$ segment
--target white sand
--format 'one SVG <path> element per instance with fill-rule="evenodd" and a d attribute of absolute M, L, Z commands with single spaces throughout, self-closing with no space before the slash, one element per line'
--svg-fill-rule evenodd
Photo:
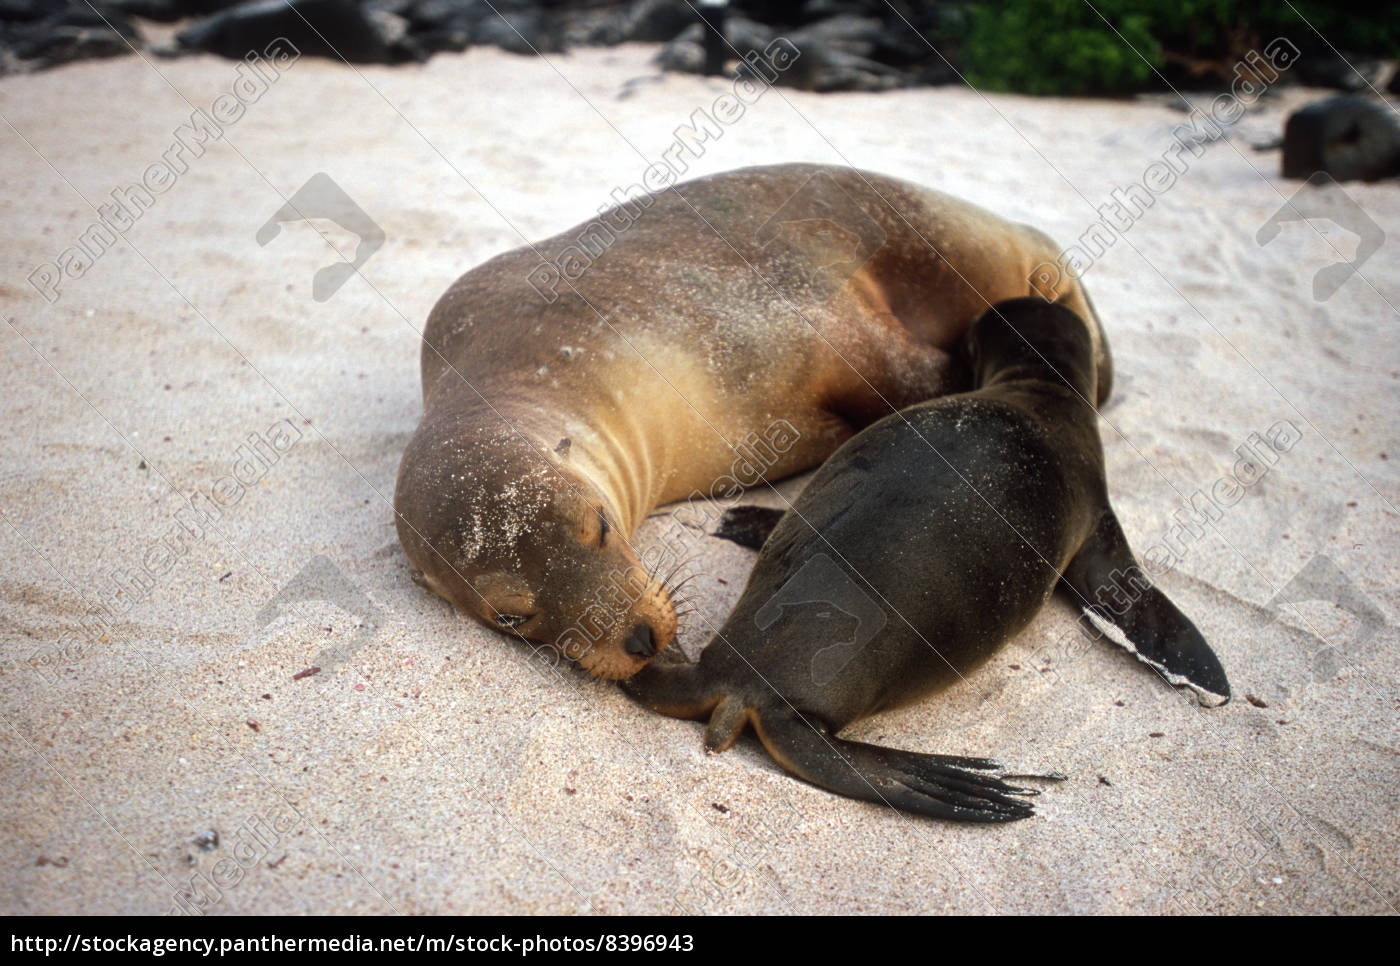
<path fill-rule="evenodd" d="M 1312 299 L 1311 274 L 1356 243 L 1327 223 L 1294 223 L 1265 248 L 1254 233 L 1298 186 L 1278 179 L 1278 153 L 1251 151 L 1309 91 L 1251 113 L 1203 154 L 1086 276 L 1116 353 L 1118 386 L 1103 421 L 1111 494 L 1138 549 L 1160 542 L 1183 500 L 1230 472 L 1248 435 L 1290 419 L 1302 437 L 1159 581 L 1217 648 L 1238 694 L 1231 706 L 1205 713 L 1111 645 L 1038 655 L 1074 638 L 1072 610 L 1058 601 L 965 686 L 859 727 L 854 735 L 916 750 L 994 755 L 1015 769 L 1064 771 L 1032 821 L 979 828 L 921 820 L 833 796 L 786 777 L 753 742 L 708 759 L 696 725 L 646 714 L 606 683 L 542 679 L 513 643 L 461 620 L 410 582 L 388 506 L 400 452 L 419 415 L 417 331 L 438 294 L 461 272 L 495 253 L 578 223 L 660 156 L 683 121 L 726 89 L 722 82 L 680 76 L 624 87 L 649 72 L 645 47 L 535 60 L 484 50 L 394 70 L 298 62 L 85 274 L 48 306 L 24 280 L 95 220 L 91 208 L 161 157 L 178 125 L 234 83 L 233 64 L 215 59 L 95 62 L 0 82 L 3 239 L 0 467 L 4 791 L 0 795 L 0 909 L 7 913 L 164 912 L 195 876 L 213 913 L 664 912 L 932 912 L 1393 911 L 1397 903 L 1397 629 L 1397 320 L 1400 274 L 1392 240 L 1326 303 Z M 1038 100 L 938 88 L 866 96 L 770 92 L 693 163 L 693 174 L 790 159 L 853 164 L 949 190 L 1072 242 L 1096 219 L 1094 209 L 1168 150 L 1181 113 L 1153 103 Z M 86 640 L 77 620 L 173 528 L 173 488 L 209 493 L 247 437 L 286 417 L 303 435 L 123 616 L 106 640 Z M 305 223 L 259 248 L 255 231 L 315 171 L 328 172 L 386 231 L 386 245 L 327 303 L 312 301 L 311 275 L 336 258 Z M 349 667 L 293 681 L 325 645 L 356 641 L 354 605 L 301 600 L 264 626 L 258 612 L 314 557 L 325 556 L 371 604 Z M 752 555 L 718 540 L 696 540 L 700 613 L 682 628 L 692 654 L 736 600 Z M 1345 189 L 1392 239 L 1400 237 L 1400 191 L 1394 182 Z M 71 634 L 76 645 L 58 667 L 36 671 L 30 658 Z M 1278 592 L 1302 604 L 1271 624 L 1266 606 Z M 203 852 L 190 840 L 212 828 L 221 844 Z M 1310 561 L 1317 588 L 1288 584 Z M 1313 659 L 1329 643 L 1342 660 Z"/>

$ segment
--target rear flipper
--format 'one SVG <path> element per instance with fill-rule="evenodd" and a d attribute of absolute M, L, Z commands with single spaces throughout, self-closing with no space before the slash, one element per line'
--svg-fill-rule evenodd
<path fill-rule="evenodd" d="M 1127 643 L 1118 642 L 1162 674 L 1171 685 L 1191 687 L 1205 707 L 1222 705 L 1230 700 L 1230 688 L 1223 667 L 1196 627 L 1150 582 L 1134 558 L 1115 515 L 1108 509 L 1101 518 L 1098 527 L 1063 573 L 1062 580 L 1079 606 L 1120 630 Z"/>
<path fill-rule="evenodd" d="M 711 753 L 730 748 L 751 722 L 770 755 L 788 771 L 816 785 L 845 796 L 888 805 L 904 811 L 946 819 L 982 822 L 1005 822 L 1032 816 L 1033 808 L 1016 797 L 1038 794 L 1035 790 L 1015 787 L 982 772 L 998 769 L 997 763 L 985 759 L 919 754 L 837 739 L 820 722 L 808 722 L 789 707 L 768 704 L 758 709 L 743 698 L 714 689 L 696 664 L 654 661 L 636 675 L 619 683 L 624 691 L 637 702 L 664 715 L 692 719 L 709 717 L 704 743 Z"/>
<path fill-rule="evenodd" d="M 1032 806 L 1019 797 L 1037 794 L 1035 790 L 1015 787 L 982 772 L 998 769 L 997 763 L 985 759 L 921 754 L 837 739 L 820 722 L 805 720 L 790 708 L 771 705 L 748 710 L 747 719 L 752 722 L 765 748 L 782 767 L 810 783 L 845 796 L 887 805 L 908 812 L 944 819 L 977 822 L 1006 822 L 1033 816 Z"/>
<path fill-rule="evenodd" d="M 743 505 L 731 508 L 725 511 L 716 530 L 712 535 L 733 542 L 750 549 L 759 550 L 784 514 L 785 510 L 758 506 Z"/>

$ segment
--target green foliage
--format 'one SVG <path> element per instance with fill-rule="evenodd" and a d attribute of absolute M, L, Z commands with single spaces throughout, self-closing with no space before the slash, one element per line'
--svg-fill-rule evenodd
<path fill-rule="evenodd" d="M 1341 4 L 1325 0 L 1291 0 L 1291 11 L 1289 4 L 1261 4 L 1261 21 L 1274 29 L 1274 35 L 1298 36 L 1299 47 L 1307 47 L 1312 41 L 1323 47 L 1329 44 L 1341 51 L 1393 58 L 1400 57 L 1400 11 L 1388 0 L 1359 4 Z M 1275 15 L 1270 19 L 1265 13 Z"/>
<path fill-rule="evenodd" d="M 980 0 L 972 4 L 961 46 L 966 78 L 981 89 L 1039 94 L 1114 94 L 1168 86 L 1166 78 L 1215 74 L 1228 80 L 1234 65 L 1250 50 L 1260 50 L 1274 38 L 1285 37 L 1308 56 L 1336 56 L 1331 51 L 1393 57 L 1400 53 L 1400 20 L 1383 2 L 1360 11 L 1326 0 Z"/>
<path fill-rule="evenodd" d="M 1041 94 L 1112 93 L 1140 88 L 1162 62 L 1162 50 L 1149 31 L 1150 20 L 1132 8 L 1143 6 L 1130 0 L 1100 0 L 1093 8 L 1082 0 L 1017 0 L 1001 4 L 980 4 L 973 8 L 969 33 L 963 48 L 966 76 L 973 86 L 984 89 Z"/>

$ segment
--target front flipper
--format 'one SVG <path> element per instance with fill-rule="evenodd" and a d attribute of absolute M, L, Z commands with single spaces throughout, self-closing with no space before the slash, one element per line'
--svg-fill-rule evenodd
<path fill-rule="evenodd" d="M 1037 794 L 1035 790 L 1015 787 L 982 772 L 997 769 L 997 763 L 985 759 L 913 753 L 835 738 L 821 723 L 805 720 L 791 709 L 769 705 L 751 712 L 750 718 L 766 750 L 786 770 L 815 785 L 849 797 L 887 805 L 903 811 L 944 819 L 975 822 L 1005 822 L 1031 817 L 1034 809 L 1019 797 Z"/>
<path fill-rule="evenodd" d="M 1158 670 L 1171 685 L 1191 687 L 1205 707 L 1222 705 L 1230 700 L 1230 688 L 1222 665 L 1194 624 L 1151 584 L 1134 557 L 1114 513 L 1106 509 L 1096 529 L 1066 569 L 1061 579 L 1079 606 L 1120 630 L 1127 643 L 1123 645 L 1141 660 Z"/>
<path fill-rule="evenodd" d="M 707 717 L 721 698 L 705 680 L 698 664 L 689 663 L 681 657 L 666 659 L 667 652 L 663 651 L 662 655 L 652 661 L 634 676 L 619 682 L 622 690 L 638 703 L 664 715 L 692 720 Z"/>
<path fill-rule="evenodd" d="M 717 528 L 712 535 L 733 542 L 750 549 L 759 550 L 765 542 L 785 512 L 781 509 L 749 505 L 741 505 L 726 510 Z"/>

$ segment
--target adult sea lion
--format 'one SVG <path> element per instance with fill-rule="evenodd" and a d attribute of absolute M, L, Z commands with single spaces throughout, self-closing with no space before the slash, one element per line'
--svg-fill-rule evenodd
<path fill-rule="evenodd" d="M 972 821 L 1008 821 L 1033 814 L 1020 790 L 984 773 L 993 762 L 888 749 L 834 737 L 846 725 L 963 677 L 1029 623 L 1058 585 L 1077 603 L 1119 627 L 1139 656 L 1210 702 L 1228 701 L 1229 687 L 1220 663 L 1191 622 L 1143 577 L 1109 503 L 1093 398 L 1095 383 L 1093 348 L 1086 327 L 1074 324 L 1070 310 L 1032 297 L 997 304 L 976 322 L 968 338 L 977 390 L 916 405 L 876 423 L 847 442 L 821 467 L 765 543 L 740 601 L 696 664 L 656 661 L 622 686 L 642 704 L 672 717 L 707 718 L 706 747 L 724 751 L 751 723 L 766 749 L 788 771 L 826 789 L 916 813 Z"/>
<path fill-rule="evenodd" d="M 632 675 L 674 638 L 677 616 L 663 581 L 628 542 L 639 523 L 656 506 L 706 492 L 752 454 L 740 444 L 757 438 L 769 443 L 762 466 L 739 483 L 775 480 L 819 464 L 857 430 L 896 409 L 957 389 L 965 378 L 949 357 L 971 322 L 993 302 L 1030 293 L 1031 270 L 1057 253 L 1050 238 L 955 198 L 894 179 L 840 167 L 796 164 L 735 170 L 629 199 L 586 225 L 494 258 L 459 278 L 432 309 L 422 340 L 424 415 L 402 459 L 395 498 L 398 533 L 407 554 L 429 588 L 487 625 L 555 645 L 597 676 Z M 1083 289 L 1072 282 L 1059 299 L 1089 322 L 1100 368 L 1090 398 L 1104 399 L 1110 384 L 1107 346 Z"/>

